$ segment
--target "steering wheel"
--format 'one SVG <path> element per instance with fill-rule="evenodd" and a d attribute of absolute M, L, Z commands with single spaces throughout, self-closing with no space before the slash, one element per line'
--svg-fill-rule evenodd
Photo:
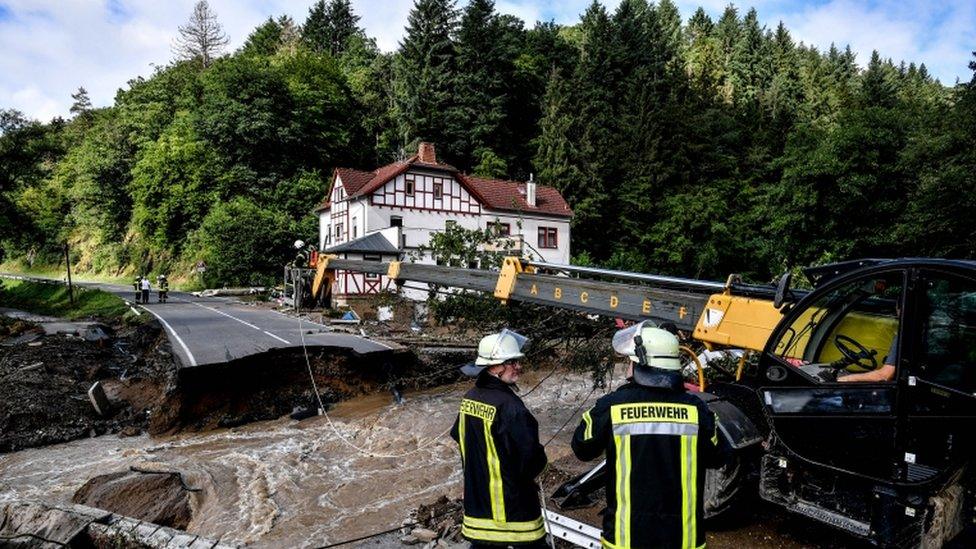
<path fill-rule="evenodd" d="M 876 357 L 877 351 L 868 349 L 863 345 L 849 336 L 837 334 L 834 339 L 834 345 L 838 350 L 850 364 L 858 366 L 868 371 L 878 369 L 878 364 Z"/>

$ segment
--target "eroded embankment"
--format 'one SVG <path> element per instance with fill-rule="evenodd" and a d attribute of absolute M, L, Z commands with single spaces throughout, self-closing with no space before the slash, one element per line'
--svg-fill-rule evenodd
<path fill-rule="evenodd" d="M 204 430 L 233 426 L 290 415 L 297 419 L 317 414 L 320 399 L 326 409 L 337 403 L 354 397 L 376 393 L 388 393 L 393 399 L 405 388 L 425 388 L 459 378 L 455 366 L 467 358 L 464 352 L 425 354 L 418 355 L 411 351 L 396 351 L 358 355 L 344 348 L 326 347 L 311 347 L 306 350 L 301 348 L 277 349 L 224 364 L 180 369 L 176 388 L 166 395 L 165 402 L 153 416 L 150 426 L 150 434 L 172 433 L 183 430 Z"/>

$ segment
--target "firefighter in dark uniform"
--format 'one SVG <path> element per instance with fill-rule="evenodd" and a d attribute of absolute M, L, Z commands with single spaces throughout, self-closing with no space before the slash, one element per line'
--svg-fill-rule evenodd
<path fill-rule="evenodd" d="M 703 526 L 703 491 L 706 467 L 718 467 L 721 462 L 714 416 L 702 400 L 686 392 L 680 371 L 679 342 L 672 333 L 645 322 L 617 332 L 613 341 L 615 350 L 631 358 L 629 382 L 598 400 L 593 408 L 585 412 L 572 440 L 573 451 L 581 460 L 591 460 L 605 453 L 607 461 L 607 508 L 603 515 L 602 539 L 606 548 L 669 548 L 696 549 L 705 547 L 705 534 Z"/>
<path fill-rule="evenodd" d="M 136 276 L 133 283 L 134 288 L 135 292 L 135 304 L 139 304 L 141 300 L 142 291 L 141 290 L 141 282 L 142 276 Z"/>
<path fill-rule="evenodd" d="M 168 294 L 169 286 L 167 277 L 164 275 L 159 275 L 157 278 L 158 300 L 159 303 L 165 303 L 168 298 Z"/>
<path fill-rule="evenodd" d="M 461 368 L 465 374 L 477 377 L 474 387 L 466 393 L 461 403 L 459 415 L 451 431 L 452 438 L 458 442 L 462 460 L 464 483 L 464 511 L 462 534 L 472 543 L 472 547 L 495 546 L 546 547 L 546 534 L 535 479 L 545 468 L 547 460 L 543 446 L 539 442 L 538 423 L 512 388 L 522 372 L 520 362 L 527 339 L 512 331 L 504 331 L 481 338 L 476 362 Z"/>

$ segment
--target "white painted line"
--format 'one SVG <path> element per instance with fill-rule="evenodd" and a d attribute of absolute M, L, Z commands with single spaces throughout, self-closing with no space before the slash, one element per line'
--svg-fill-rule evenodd
<path fill-rule="evenodd" d="M 253 324 L 247 322 L 232 315 L 226 313 L 217 309 L 194 302 L 190 302 L 195 305 L 212 311 L 232 319 L 245 325 L 260 331 L 265 334 L 287 345 L 291 345 L 290 342 L 263 329 Z"/>
<path fill-rule="evenodd" d="M 243 324 L 252 328 L 259 331 L 264 331 L 257 326 L 238 318 L 231 315 L 208 306 L 206 306 L 196 302 L 190 302 L 199 307 L 204 308 L 216 313 L 232 319 Z"/>
<path fill-rule="evenodd" d="M 143 306 L 140 306 L 159 320 L 170 333 L 170 334 L 177 342 L 186 354 L 190 364 L 190 366 L 198 366 L 195 358 L 183 340 L 178 335 L 169 323 L 159 315 L 150 309 Z"/>
<path fill-rule="evenodd" d="M 263 333 L 284 343 L 287 345 L 291 345 L 291 343 L 290 342 L 271 333 L 263 330 Z"/>

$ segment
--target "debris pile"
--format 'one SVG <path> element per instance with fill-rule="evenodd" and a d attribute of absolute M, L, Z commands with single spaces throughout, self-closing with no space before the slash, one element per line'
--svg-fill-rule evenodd
<path fill-rule="evenodd" d="M 165 388 L 174 379 L 175 367 L 167 339 L 156 322 L 131 327 L 95 325 L 77 335 L 60 333 L 48 335 L 39 327 L 28 322 L 3 318 L 0 327 L 0 365 L 0 453 L 110 433 L 138 434 L 148 425 L 147 412 L 158 405 Z M 95 407 L 89 393 L 97 382 L 101 388 L 93 391 L 102 407 Z"/>
<path fill-rule="evenodd" d="M 422 504 L 411 512 L 409 517 L 403 521 L 400 531 L 399 541 L 405 545 L 423 545 L 425 549 L 454 547 L 465 542 L 461 535 L 461 527 L 463 516 L 463 507 L 461 499 L 450 499 L 446 496 L 442 496 L 430 504 Z"/>

